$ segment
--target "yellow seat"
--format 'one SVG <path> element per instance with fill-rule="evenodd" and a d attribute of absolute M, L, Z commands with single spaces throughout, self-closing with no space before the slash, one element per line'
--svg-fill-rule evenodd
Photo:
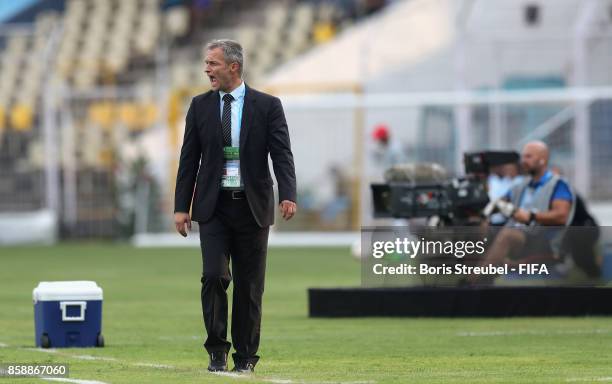
<path fill-rule="evenodd" d="M 93 103 L 89 106 L 88 115 L 90 120 L 96 124 L 100 125 L 101 128 L 105 130 L 109 130 L 115 122 L 115 106 L 110 102 L 96 102 L 98 103 Z"/>
<path fill-rule="evenodd" d="M 12 128 L 19 132 L 26 132 L 32 130 L 33 116 L 33 112 L 31 106 L 23 104 L 17 104 L 12 108 L 11 113 L 10 119 Z"/>
<path fill-rule="evenodd" d="M 125 124 L 130 131 L 136 131 L 142 129 L 142 123 L 140 114 L 140 110 L 139 106 L 135 103 L 131 102 L 127 102 L 120 105 L 119 110 L 119 118 L 121 123 Z"/>
<path fill-rule="evenodd" d="M 156 123 L 158 117 L 158 111 L 157 106 L 153 103 L 146 103 L 141 106 L 141 110 L 142 124 L 145 128 L 151 126 Z"/>
<path fill-rule="evenodd" d="M 333 25 L 329 22 L 320 22 L 315 25 L 313 33 L 313 37 L 316 43 L 321 44 L 330 41 L 334 37 L 335 33 L 335 29 Z"/>
<path fill-rule="evenodd" d="M 5 111 L 3 107 L 0 107 L 0 138 L 4 132 L 5 128 Z"/>

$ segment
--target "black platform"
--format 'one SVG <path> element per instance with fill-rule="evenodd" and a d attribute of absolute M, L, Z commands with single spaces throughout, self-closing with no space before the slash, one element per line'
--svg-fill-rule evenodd
<path fill-rule="evenodd" d="M 433 287 L 429 288 L 335 288 L 331 289 L 315 288 L 308 289 L 309 313 L 310 317 L 368 317 L 372 316 L 419 317 L 500 317 L 523 316 L 563 316 L 612 315 L 612 288 L 584 287 L 472 287 L 466 288 Z"/>

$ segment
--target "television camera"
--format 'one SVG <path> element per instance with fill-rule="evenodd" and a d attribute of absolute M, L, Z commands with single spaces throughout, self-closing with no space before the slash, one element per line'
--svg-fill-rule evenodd
<path fill-rule="evenodd" d="M 487 151 L 464 153 L 465 177 L 449 177 L 445 169 L 438 164 L 432 163 L 404 164 L 394 166 L 386 171 L 384 177 L 385 183 L 371 184 L 374 210 L 374 218 L 439 218 L 433 225 L 468 225 L 476 220 L 480 222 L 484 209 L 489 202 L 487 190 L 487 177 L 492 166 L 518 162 L 519 156 L 516 152 Z"/>

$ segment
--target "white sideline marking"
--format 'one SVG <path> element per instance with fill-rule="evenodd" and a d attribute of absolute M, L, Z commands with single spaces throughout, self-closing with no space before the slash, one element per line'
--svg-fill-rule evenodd
<path fill-rule="evenodd" d="M 21 348 L 23 349 L 38 352 L 39 352 L 54 354 L 59 352 L 55 349 L 49 349 L 37 348 L 33 348 L 27 347 L 29 348 Z"/>
<path fill-rule="evenodd" d="M 102 381 L 90 380 L 70 379 L 68 378 L 41 378 L 44 380 L 50 381 L 63 382 L 79 384 L 108 384 Z"/>
<path fill-rule="evenodd" d="M 528 330 L 522 331 L 500 331 L 478 332 L 459 332 L 455 335 L 464 337 L 465 336 L 471 337 L 486 336 L 504 336 L 527 335 L 541 335 L 545 336 L 552 335 L 569 335 L 576 334 L 574 335 L 591 334 L 606 334 L 612 331 L 608 329 L 594 329 L 592 330 L 569 330 L 547 331 L 532 331 Z"/>
<path fill-rule="evenodd" d="M 251 377 L 247 374 L 242 374 L 230 372 L 209 372 L 212 374 L 225 377 L 229 377 L 239 379 L 247 379 Z"/>
<path fill-rule="evenodd" d="M 275 384 L 334 384 L 374 384 L 377 382 L 375 381 L 317 381 L 295 380 L 285 379 L 263 378 L 257 377 L 257 380 L 260 380 Z"/>
<path fill-rule="evenodd" d="M 316 381 L 296 380 L 264 377 L 252 376 L 249 373 L 243 374 L 231 372 L 209 372 L 212 374 L 220 376 L 233 378 L 238 379 L 258 379 L 256 380 L 276 384 L 341 384 L 375 384 L 375 381 Z"/>
<path fill-rule="evenodd" d="M 310 382 L 302 380 L 298 381 L 293 381 L 293 383 L 306 384 L 358 384 L 376 384 L 376 381 L 324 381 L 318 381 Z"/>
<path fill-rule="evenodd" d="M 158 368 L 163 369 L 175 369 L 175 367 L 171 365 L 162 364 L 152 363 L 134 363 L 131 365 L 142 367 Z"/>
<path fill-rule="evenodd" d="M 0 348 L 4 348 L 8 347 L 8 344 L 0 342 Z"/>
<path fill-rule="evenodd" d="M 112 357 L 99 356 L 87 355 L 76 355 L 60 352 L 56 349 L 29 348 L 23 348 L 25 349 L 39 352 L 48 353 L 52 353 L 67 357 L 82 360 L 95 361 L 118 362 L 129 365 L 133 366 L 166 369 L 174 369 L 175 367 L 171 365 L 143 362 L 131 362 L 120 360 L 116 358 Z"/>
<path fill-rule="evenodd" d="M 350 381 L 346 382 L 338 381 L 314 381 L 310 382 L 305 380 L 298 380 L 296 381 L 288 379 L 275 379 L 271 378 L 262 380 L 275 384 L 373 384 L 377 382 L 373 381 Z"/>
<path fill-rule="evenodd" d="M 171 365 L 154 363 L 140 362 L 130 362 L 111 357 L 87 355 L 74 355 L 61 352 L 56 349 L 30 348 L 20 348 L 23 349 L 46 353 L 50 353 L 76 359 L 92 361 L 100 361 L 117 362 L 131 366 L 164 369 L 175 369 L 176 367 Z M 375 381 L 314 381 L 296 380 L 277 378 L 258 377 L 247 374 L 243 374 L 231 372 L 210 372 L 219 376 L 228 377 L 236 379 L 255 379 L 273 384 L 362 384 L 375 384 Z M 66 382 L 78 384 L 108 384 L 103 382 L 97 381 L 59 378 L 43 378 L 44 380 Z"/>
<path fill-rule="evenodd" d="M 118 361 L 116 358 L 100 356 L 84 355 L 66 355 L 77 359 L 84 360 L 89 360 L 108 361 Z"/>

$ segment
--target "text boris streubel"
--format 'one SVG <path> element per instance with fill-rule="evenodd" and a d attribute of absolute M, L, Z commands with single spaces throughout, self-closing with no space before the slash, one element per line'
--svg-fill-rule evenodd
<path fill-rule="evenodd" d="M 510 273 L 516 273 L 520 275 L 548 275 L 548 269 L 545 264 L 522 263 L 511 265 L 507 264 L 497 265 L 490 264 L 473 266 L 460 263 L 455 263 L 431 265 L 422 262 L 415 264 L 402 263 L 393 265 L 378 263 L 373 263 L 371 271 L 374 275 L 506 275 Z M 393 241 L 372 241 L 371 256 L 375 259 L 382 259 L 389 254 L 413 259 L 418 255 L 426 256 L 431 255 L 453 256 L 460 260 L 466 256 L 482 256 L 486 251 L 485 246 L 487 242 L 487 238 L 477 241 L 434 241 L 423 238 L 416 240 L 405 238 L 397 238 Z"/>

